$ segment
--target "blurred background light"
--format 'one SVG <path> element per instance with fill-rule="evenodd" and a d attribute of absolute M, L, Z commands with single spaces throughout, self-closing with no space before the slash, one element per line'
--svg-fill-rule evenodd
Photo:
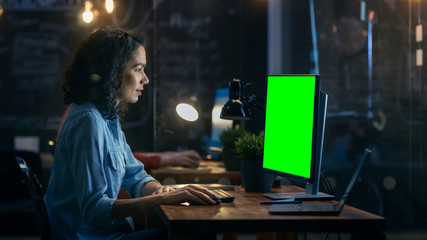
<path fill-rule="evenodd" d="M 106 0 L 105 3 L 106 11 L 110 14 L 113 12 L 114 8 L 114 1 L 112 0 Z"/>
<path fill-rule="evenodd" d="M 196 121 L 199 117 L 198 111 L 192 106 L 186 103 L 181 103 L 176 106 L 176 111 L 178 115 L 182 118 L 187 121 L 192 121 L 190 122 Z"/>

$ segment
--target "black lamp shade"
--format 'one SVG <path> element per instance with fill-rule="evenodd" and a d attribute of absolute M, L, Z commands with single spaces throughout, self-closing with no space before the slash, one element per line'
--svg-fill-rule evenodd
<path fill-rule="evenodd" d="M 249 109 L 245 107 L 245 105 L 239 100 L 233 99 L 229 99 L 225 104 L 222 109 L 220 116 L 221 119 L 236 120 L 249 120 L 251 119 L 251 115 Z"/>
<path fill-rule="evenodd" d="M 225 104 L 222 109 L 220 116 L 221 119 L 236 120 L 249 120 L 251 119 L 251 115 L 249 109 L 245 106 L 241 100 L 242 92 L 242 87 L 241 83 L 239 79 L 232 79 L 229 83 L 229 99 Z"/>

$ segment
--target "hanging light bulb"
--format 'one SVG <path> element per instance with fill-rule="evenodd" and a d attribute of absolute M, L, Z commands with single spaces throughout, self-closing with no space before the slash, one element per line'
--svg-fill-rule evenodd
<path fill-rule="evenodd" d="M 106 0 L 105 2 L 105 6 L 108 13 L 111 14 L 113 12 L 114 8 L 114 1 L 112 0 Z"/>
<path fill-rule="evenodd" d="M 92 11 L 92 9 L 93 5 L 91 1 L 85 1 L 85 11 L 84 11 L 82 16 L 84 21 L 87 23 L 90 23 L 93 19 L 94 15 Z"/>
<path fill-rule="evenodd" d="M 0 6 L 0 17 L 1 17 L 3 13 L 3 9 L 1 5 Z"/>

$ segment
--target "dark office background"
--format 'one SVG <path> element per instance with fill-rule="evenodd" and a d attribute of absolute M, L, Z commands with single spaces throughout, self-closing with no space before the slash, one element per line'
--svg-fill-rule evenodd
<path fill-rule="evenodd" d="M 101 9 L 99 16 L 90 24 L 83 23 L 80 18 L 83 1 L 41 1 L 48 5 L 42 5 L 36 1 L 14 1 L 2 0 L 4 12 L 0 17 L 0 148 L 13 148 L 13 137 L 17 135 L 36 135 L 40 137 L 40 152 L 50 152 L 48 141 L 54 139 L 59 122 L 66 107 L 61 103 L 60 78 L 64 66 L 69 63 L 78 44 L 95 26 L 112 24 L 136 31 L 144 32 L 149 37 L 147 74 L 151 80 L 140 102 L 131 106 L 122 127 L 133 150 L 144 151 L 178 150 L 192 148 L 204 154 L 208 152 L 211 123 L 211 112 L 216 89 L 227 87 L 230 79 L 239 78 L 245 83 L 254 83 L 254 87 L 245 89 L 246 94 L 255 94 L 264 100 L 267 71 L 267 32 L 268 0 L 168 0 L 139 1 L 127 0 L 116 1 L 115 13 L 109 16 Z M 418 44 L 415 39 L 415 25 L 426 25 L 427 3 L 423 1 L 399 0 L 366 0 L 366 20 L 360 20 L 361 0 L 314 0 L 319 71 L 322 89 L 329 94 L 328 111 L 322 174 L 333 184 L 336 195 L 341 194 L 357 160 L 366 146 L 374 150 L 350 199 L 350 204 L 387 218 L 387 232 L 419 232 L 427 225 L 426 149 L 427 119 L 427 84 L 425 80 L 426 71 L 424 66 L 416 66 L 416 49 L 422 49 L 424 40 Z M 281 50 L 285 56 L 281 73 L 314 73 L 315 61 L 313 49 L 308 1 L 286 0 L 281 3 L 284 45 Z M 200 119 L 194 123 L 185 122 L 175 114 L 175 104 L 196 95 L 201 113 Z M 255 110 L 254 119 L 245 123 L 247 129 L 257 132 L 263 128 L 263 112 Z M 369 75 L 368 20 L 369 11 L 375 12 L 372 22 L 372 75 Z M 96 8 L 102 8 L 102 1 L 93 1 Z M 427 238 L 425 234 L 420 233 L 417 239 Z M 427 30 L 423 26 L 425 39 Z"/>

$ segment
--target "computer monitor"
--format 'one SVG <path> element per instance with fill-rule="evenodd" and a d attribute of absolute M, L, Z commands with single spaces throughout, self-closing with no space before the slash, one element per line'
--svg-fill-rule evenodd
<path fill-rule="evenodd" d="M 296 181 L 305 183 L 305 193 L 286 193 L 286 197 L 293 197 L 299 199 L 305 199 L 334 198 L 331 195 L 319 192 L 320 174 L 323 146 L 324 129 L 326 116 L 327 100 L 327 94 L 320 90 L 320 79 L 318 75 L 305 74 L 307 75 L 268 75 L 267 89 L 265 132 L 263 163 L 263 168 L 269 173 Z"/>

